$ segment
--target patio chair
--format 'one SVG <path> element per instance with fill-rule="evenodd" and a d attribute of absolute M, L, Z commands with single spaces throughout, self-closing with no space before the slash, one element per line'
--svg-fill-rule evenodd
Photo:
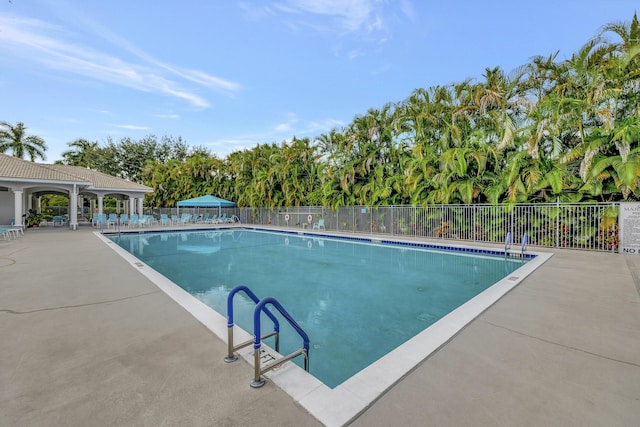
<path fill-rule="evenodd" d="M 107 227 L 114 226 L 118 223 L 118 215 L 115 213 L 110 213 L 106 221 Z"/>
<path fill-rule="evenodd" d="M 326 230 L 323 217 L 317 221 L 319 222 L 313 224 L 312 229 L 312 230 L 315 229 L 320 230 L 321 228 Z"/>
<path fill-rule="evenodd" d="M 129 219 L 128 223 L 128 227 L 137 226 L 139 225 L 139 216 L 136 214 L 132 214 Z"/>
<path fill-rule="evenodd" d="M 57 226 L 64 226 L 66 223 L 66 218 L 63 216 L 54 216 L 52 220 L 52 224 L 54 227 Z"/>
<path fill-rule="evenodd" d="M 180 220 L 180 218 L 179 216 L 174 214 L 175 215 L 171 215 L 171 220 L 173 224 L 178 224 Z"/>
<path fill-rule="evenodd" d="M 164 226 L 165 225 L 171 225 L 171 220 L 167 214 L 161 214 L 160 217 L 160 224 Z"/>
<path fill-rule="evenodd" d="M 128 225 L 129 221 L 129 215 L 124 213 L 120 215 L 120 224 L 123 225 Z"/>
<path fill-rule="evenodd" d="M 107 219 L 107 215 L 105 214 L 94 214 L 93 219 L 93 226 L 97 227 L 101 227 L 108 226 Z M 55 224 L 55 216 L 54 218 L 54 226 Z"/>
<path fill-rule="evenodd" d="M 2 235 L 4 240 L 8 241 L 19 236 L 16 228 L 11 228 L 3 227 L 1 228 L 0 229 L 0 235 Z"/>

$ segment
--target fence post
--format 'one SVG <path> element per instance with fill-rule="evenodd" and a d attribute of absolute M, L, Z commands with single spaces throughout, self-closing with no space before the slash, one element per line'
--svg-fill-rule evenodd
<path fill-rule="evenodd" d="M 352 232 L 356 232 L 356 207 L 354 206 L 352 206 Z"/>
<path fill-rule="evenodd" d="M 390 224 L 391 232 L 392 237 L 394 234 L 394 213 L 396 206 L 391 206 L 391 210 L 390 214 L 391 218 Z"/>
<path fill-rule="evenodd" d="M 511 211 L 509 214 L 510 218 L 510 222 L 509 231 L 511 231 L 513 236 L 515 235 L 514 224 L 514 215 L 513 208 L 512 206 Z"/>
<path fill-rule="evenodd" d="M 472 233 L 473 237 L 472 241 L 476 241 L 477 221 L 476 222 L 477 216 L 477 205 L 474 204 L 473 206 L 472 225 Z"/>
<path fill-rule="evenodd" d="M 558 196 L 556 203 L 556 209 L 557 207 L 556 216 L 556 248 L 560 247 L 559 243 L 560 229 L 559 217 L 560 209 L 559 197 Z"/>

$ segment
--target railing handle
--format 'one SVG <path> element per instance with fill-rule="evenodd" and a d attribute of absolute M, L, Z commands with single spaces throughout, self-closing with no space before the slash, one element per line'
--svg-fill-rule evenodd
<path fill-rule="evenodd" d="M 233 332 L 234 320 L 233 299 L 236 294 L 241 291 L 245 292 L 254 303 L 258 304 L 260 301 L 258 297 L 247 286 L 239 285 L 231 290 L 227 298 L 227 311 L 228 321 L 227 325 L 228 329 L 228 353 L 224 360 L 227 362 L 232 362 L 238 359 L 234 354 L 235 347 L 234 346 Z M 275 315 L 265 308 L 264 311 L 274 324 L 274 331 L 276 334 L 275 343 L 276 351 L 279 351 L 279 322 Z"/>
<path fill-rule="evenodd" d="M 508 232 L 505 241 L 505 255 L 511 243 L 511 232 Z"/>
<path fill-rule="evenodd" d="M 264 381 L 261 377 L 261 374 L 283 362 L 291 359 L 299 355 L 303 355 L 305 359 L 304 369 L 308 372 L 309 368 L 309 345 L 310 341 L 307 334 L 293 318 L 282 306 L 275 298 L 268 297 L 261 300 L 256 306 L 254 312 L 254 379 L 251 383 L 251 388 L 258 388 L 264 386 Z M 260 334 L 261 328 L 260 326 L 261 312 L 266 310 L 266 304 L 270 304 L 277 309 L 280 313 L 290 324 L 303 339 L 303 347 L 297 351 L 274 362 L 261 371 L 260 360 L 261 339 Z"/>

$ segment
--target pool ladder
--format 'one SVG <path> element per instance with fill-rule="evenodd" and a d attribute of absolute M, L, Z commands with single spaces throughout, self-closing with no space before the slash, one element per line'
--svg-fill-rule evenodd
<path fill-rule="evenodd" d="M 228 330 L 228 354 L 224 360 L 229 363 L 236 361 L 237 357 L 234 352 L 253 343 L 254 351 L 254 378 L 250 385 L 254 388 L 261 388 L 265 382 L 261 375 L 287 361 L 301 355 L 304 357 L 304 370 L 309 372 L 309 338 L 306 333 L 276 299 L 271 297 L 260 299 L 247 287 L 241 284 L 232 289 L 227 298 Z M 275 360 L 261 368 L 261 341 L 275 335 L 275 349 L 279 354 L 279 335 L 280 327 L 278 319 L 266 306 L 271 304 L 289 323 L 303 339 L 303 347 L 289 354 Z M 240 343 L 234 346 L 233 333 L 234 322 L 233 307 L 233 298 L 241 290 L 256 304 L 253 317 L 254 323 L 254 338 Z M 274 330 L 261 336 L 261 315 L 263 311 L 272 321 L 274 325 Z"/>
<path fill-rule="evenodd" d="M 508 254 L 508 251 L 512 242 L 512 236 L 511 232 L 508 232 L 505 241 L 505 258 Z M 523 256 L 525 251 L 526 251 L 526 246 L 528 242 L 528 237 L 527 233 L 524 233 L 522 237 L 521 256 Z"/>

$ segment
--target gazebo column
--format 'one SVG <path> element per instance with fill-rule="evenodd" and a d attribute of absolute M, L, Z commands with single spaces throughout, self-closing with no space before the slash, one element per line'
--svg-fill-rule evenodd
<path fill-rule="evenodd" d="M 100 195 L 98 197 L 98 214 L 103 214 L 103 204 L 104 196 Z"/>
<path fill-rule="evenodd" d="M 129 199 L 129 215 L 135 214 L 135 199 L 131 197 Z"/>
<path fill-rule="evenodd" d="M 141 217 L 143 214 L 143 205 L 144 199 L 145 198 L 142 197 L 138 198 L 138 213 Z"/>
<path fill-rule="evenodd" d="M 80 215 L 83 216 L 84 216 L 84 196 L 80 195 L 78 195 L 77 198 L 78 202 L 77 200 L 76 210 L 80 209 Z"/>
<path fill-rule="evenodd" d="M 73 189 L 70 193 L 69 202 L 70 209 L 69 216 L 69 228 L 72 230 L 76 230 L 78 226 L 78 218 L 77 214 L 78 210 L 77 208 L 78 204 L 78 198 L 76 185 L 74 183 Z"/>
<path fill-rule="evenodd" d="M 13 190 L 14 194 L 14 225 L 24 227 L 25 223 L 24 225 L 22 218 L 23 212 L 23 191 L 19 190 Z"/>

